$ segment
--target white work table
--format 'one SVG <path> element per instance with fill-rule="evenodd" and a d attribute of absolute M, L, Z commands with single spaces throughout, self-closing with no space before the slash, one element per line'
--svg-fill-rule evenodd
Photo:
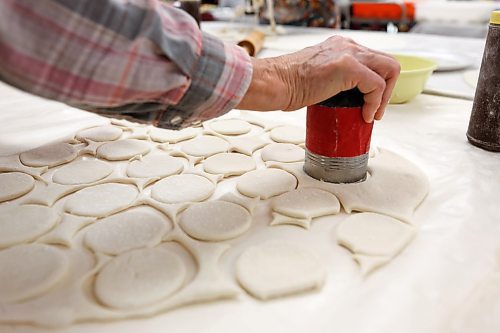
<path fill-rule="evenodd" d="M 304 232 L 308 238 L 324 242 L 322 258 L 328 265 L 328 277 L 322 291 L 266 302 L 257 301 L 244 294 L 237 299 L 185 307 L 149 318 L 106 323 L 81 323 L 62 330 L 35 330 L 31 327 L 0 326 L 0 332 L 56 332 L 61 333 L 98 332 L 177 332 L 403 332 L 407 333 L 486 332 L 493 328 L 500 330 L 500 213 L 497 206 L 500 201 L 500 154 L 483 151 L 469 144 L 465 136 L 472 106 L 472 101 L 427 95 L 420 95 L 408 104 L 390 105 L 383 120 L 375 124 L 371 145 L 387 148 L 411 160 L 429 176 L 431 192 L 415 214 L 414 221 L 419 230 L 416 239 L 393 261 L 364 279 L 347 251 L 336 244 L 335 235 L 336 221 L 322 218 L 313 223 L 311 230 Z M 53 141 L 67 138 L 81 128 L 102 124 L 104 120 L 98 116 L 35 98 L 0 84 L 0 155 L 14 154 Z M 270 56 L 295 50 L 319 42 L 332 33 L 340 33 L 385 50 L 425 50 L 438 47 L 442 50 L 462 52 L 478 66 L 481 58 L 484 41 L 419 35 L 387 35 L 375 33 L 292 28 L 289 35 L 268 38 L 261 56 Z M 295 124 L 305 124 L 305 109 L 293 113 L 271 112 L 263 116 Z M 462 72 L 452 72 L 442 76 L 438 85 L 452 86 L 462 76 Z M 218 32 L 224 25 L 201 23 L 207 31 Z M 480 302 L 470 295 L 479 292 L 490 296 Z M 429 83 L 438 81 L 436 75 Z"/>

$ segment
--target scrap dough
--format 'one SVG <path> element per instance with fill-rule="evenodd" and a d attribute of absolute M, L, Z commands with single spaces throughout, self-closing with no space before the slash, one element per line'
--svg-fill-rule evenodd
<path fill-rule="evenodd" d="M 207 202 L 199 203 L 191 206 L 182 213 L 180 225 L 185 232 L 193 238 L 205 241 L 222 241 L 238 237 L 247 231 L 251 224 L 251 217 L 248 211 L 241 206 L 234 203 L 223 201 L 209 201 Z"/>
<path fill-rule="evenodd" d="M 24 244 L 0 251 L 0 302 L 11 303 L 21 301 L 38 296 L 46 292 L 57 284 L 64 276 L 68 269 L 68 261 L 64 253 L 55 247 L 42 244 Z"/>
<path fill-rule="evenodd" d="M 245 290 L 255 297 L 262 300 L 295 294 L 319 288 L 323 285 L 326 275 L 323 265 L 313 253 L 296 243 L 288 242 L 279 242 L 273 241 L 257 245 L 246 249 L 236 262 L 236 275 L 239 282 Z"/>
<path fill-rule="evenodd" d="M 85 129 L 77 133 L 76 138 L 81 141 L 86 141 L 88 140 L 96 142 L 114 141 L 120 138 L 123 132 L 122 128 L 110 125 L 105 126 L 101 126 Z"/>
<path fill-rule="evenodd" d="M 268 145 L 262 149 L 261 153 L 261 157 L 264 162 L 271 161 L 281 162 L 286 163 L 295 162 L 299 162 L 303 161 L 305 157 L 305 153 L 304 149 L 294 144 L 286 143 L 274 143 Z"/>
<path fill-rule="evenodd" d="M 144 141 L 139 140 L 135 139 L 126 139 L 122 140 L 116 141 L 106 143 L 100 146 L 97 150 L 97 155 L 102 158 L 113 161 L 127 160 L 131 158 L 139 155 L 143 155 L 147 154 L 150 150 L 150 146 Z"/>
<path fill-rule="evenodd" d="M 310 219 L 321 216 L 336 214 L 340 213 L 340 203 L 334 195 L 326 191 L 315 188 L 300 188 L 295 190 L 287 192 L 277 197 L 273 198 L 272 203 L 272 207 L 273 211 L 284 215 L 301 219 Z"/>
<path fill-rule="evenodd" d="M 131 162 L 128 166 L 126 171 L 128 176 L 131 177 L 143 178 L 164 177 L 180 173 L 184 167 L 182 160 L 165 154 L 159 155 L 149 155 L 145 157 L 141 160 L 136 160 Z"/>
<path fill-rule="evenodd" d="M 83 216 L 104 217 L 119 211 L 131 205 L 135 200 L 139 193 L 136 187 L 132 185 L 113 183 L 107 183 L 86 188 L 71 195 L 65 203 L 64 207 L 66 212 L 76 215 Z"/>
<path fill-rule="evenodd" d="M 181 150 L 185 153 L 192 156 L 199 157 L 208 157 L 215 154 L 225 152 L 229 149 L 229 143 L 223 139 L 213 136 L 201 136 L 186 142 L 181 145 Z"/>
<path fill-rule="evenodd" d="M 111 174 L 113 170 L 112 166 L 105 162 L 98 160 L 80 160 L 64 166 L 57 170 L 55 172 L 52 177 L 52 182 L 63 185 L 67 185 L 88 184 L 96 182 L 105 178 Z"/>
<path fill-rule="evenodd" d="M 295 189 L 297 184 L 297 179 L 289 173 L 280 169 L 259 169 L 247 173 L 239 177 L 236 184 L 237 190 L 242 194 L 249 197 L 259 197 L 262 199 L 266 199 L 286 192 Z"/>
<path fill-rule="evenodd" d="M 6 247 L 25 242 L 29 242 L 34 240 L 54 227 L 60 218 L 56 211 L 49 207 L 36 205 L 25 205 L 17 206 L 17 205 L 3 207 L 0 211 L 0 248 Z"/>
<path fill-rule="evenodd" d="M 151 196 L 160 202 L 174 204 L 172 203 L 195 202 L 202 201 L 210 197 L 214 193 L 216 185 L 203 176 L 192 174 L 182 174 L 180 175 L 174 175 L 166 178 L 158 182 L 152 187 Z"/>
<path fill-rule="evenodd" d="M 17 199 L 32 190 L 35 184 L 33 177 L 27 174 L 19 172 L 9 172 L 7 173 L 0 173 L 0 202 Z"/>
<path fill-rule="evenodd" d="M 124 253 L 110 260 L 101 270 L 96 277 L 95 286 L 95 293 L 98 299 L 104 304 L 113 308 L 126 309 L 146 306 L 166 298 L 171 295 L 183 285 L 186 275 L 186 269 L 181 259 L 174 253 L 161 248 L 152 248 L 150 249 L 139 249 Z"/>
<path fill-rule="evenodd" d="M 305 129 L 301 127 L 293 126 L 281 126 L 275 128 L 270 132 L 270 136 L 272 140 L 279 143 L 283 143 L 300 144 L 305 142 Z"/>
<path fill-rule="evenodd" d="M 73 160 L 77 157 L 77 149 L 70 144 L 66 143 L 57 143 L 53 144 L 42 146 L 26 152 L 20 154 L 20 159 L 23 164 L 27 166 L 36 167 L 42 167 L 46 166 L 50 168 L 59 165 L 69 162 Z"/>
<path fill-rule="evenodd" d="M 116 255 L 130 250 L 144 247 L 149 248 L 159 244 L 163 236 L 172 226 L 170 222 L 163 216 L 160 213 L 149 210 L 140 210 L 135 208 L 107 217 L 91 225 L 86 231 L 84 241 L 87 246 L 96 252 L 112 255 Z"/>
<path fill-rule="evenodd" d="M 256 168 L 256 164 L 253 158 L 249 156 L 243 154 L 235 153 L 220 153 L 207 158 L 203 164 L 204 171 L 208 173 L 215 174 L 220 174 L 225 176 L 225 177 L 243 174 Z"/>
<path fill-rule="evenodd" d="M 173 130 L 157 128 L 153 128 L 149 131 L 149 135 L 151 139 L 157 142 L 164 143 L 175 143 L 183 141 L 194 138 L 200 131 L 200 129 L 196 128 L 189 127 L 184 129 L 178 130 Z"/>
<path fill-rule="evenodd" d="M 216 120 L 209 123 L 209 127 L 214 131 L 219 134 L 224 135 L 240 135 L 248 133 L 251 129 L 251 125 L 247 122 L 243 120 L 235 119 L 224 119 L 220 120 Z"/>

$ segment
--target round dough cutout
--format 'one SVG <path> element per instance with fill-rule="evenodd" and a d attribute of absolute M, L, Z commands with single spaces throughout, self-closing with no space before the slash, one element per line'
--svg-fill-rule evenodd
<path fill-rule="evenodd" d="M 85 129 L 77 133 L 76 138 L 81 141 L 88 140 L 96 142 L 112 141 L 116 140 L 120 138 L 123 132 L 121 128 L 115 126 L 109 125 L 101 126 Z"/>
<path fill-rule="evenodd" d="M 72 214 L 83 216 L 101 217 L 110 215 L 131 205 L 135 200 L 139 193 L 136 187 L 132 185 L 113 183 L 107 183 L 86 188 L 79 191 L 69 197 L 65 204 L 65 211 Z"/>
<path fill-rule="evenodd" d="M 183 285 L 186 275 L 186 270 L 184 265 L 180 258 L 175 254 L 167 250 L 159 248 L 153 248 L 151 249 L 140 249 L 127 252 L 112 259 L 105 265 L 97 275 L 94 288 L 96 296 L 101 302 L 109 307 L 123 309 L 136 308 L 150 305 L 168 297 L 176 291 Z"/>
<path fill-rule="evenodd" d="M 301 127 L 293 126 L 282 126 L 275 128 L 270 132 L 270 136 L 272 140 L 279 143 L 283 143 L 300 144 L 305 142 L 305 129 Z"/>
<path fill-rule="evenodd" d="M 300 188 L 285 193 L 273 199 L 272 203 L 272 207 L 274 211 L 287 216 L 305 219 L 328 215 L 337 214 L 340 212 L 340 203 L 336 196 L 326 191 L 316 188 Z"/>
<path fill-rule="evenodd" d="M 286 242 L 268 242 L 248 248 L 238 259 L 236 265 L 236 272 L 237 278 L 242 287 L 252 295 L 257 298 L 263 300 L 300 293 L 321 287 L 325 279 L 326 273 L 321 263 L 314 254 L 296 243 Z"/>
<path fill-rule="evenodd" d="M 149 145 L 145 142 L 140 140 L 134 139 L 126 139 L 122 140 L 116 141 L 106 143 L 98 147 L 97 151 L 97 155 L 102 158 L 112 161 L 128 160 L 133 157 L 140 155 L 144 155 L 149 153 L 150 149 Z"/>
<path fill-rule="evenodd" d="M 182 160 L 168 155 L 161 154 L 163 155 L 149 155 L 145 157 L 141 160 L 136 160 L 131 162 L 127 167 L 127 176 L 132 177 L 143 178 L 164 177 L 180 173 L 184 167 Z"/>
<path fill-rule="evenodd" d="M 235 119 L 222 119 L 220 120 L 216 120 L 210 123 L 209 125 L 211 129 L 219 134 L 224 135 L 240 135 L 245 134 L 251 131 L 251 125 L 247 122 L 243 120 Z"/>
<path fill-rule="evenodd" d="M 55 183 L 63 185 L 69 185 L 88 184 L 96 182 L 105 178 L 111 174 L 113 170 L 112 166 L 105 162 L 98 160 L 80 160 L 64 166 L 54 172 L 51 180 Z"/>
<path fill-rule="evenodd" d="M 266 199 L 295 189 L 297 185 L 297 181 L 295 177 L 286 171 L 279 169 L 269 168 L 271 169 L 262 169 L 251 171 L 241 176 L 237 179 L 236 188 L 242 194 L 249 197 L 259 197 L 262 199 Z"/>
<path fill-rule="evenodd" d="M 220 201 L 209 201 L 207 202 L 199 203 L 191 206 L 184 211 L 181 218 L 180 223 L 181 228 L 191 237 L 199 240 L 208 241 L 222 241 L 238 237 L 245 233 L 251 227 L 251 217 L 248 211 L 241 206 L 230 202 Z"/>
<path fill-rule="evenodd" d="M 274 143 L 268 145 L 262 149 L 261 153 L 261 157 L 264 162 L 271 161 L 275 161 L 284 163 L 299 162 L 304 161 L 305 155 L 304 149 L 294 144 L 286 143 Z"/>
<path fill-rule="evenodd" d="M 17 199 L 32 190 L 35 184 L 33 177 L 27 174 L 19 172 L 9 172 L 7 173 L 0 173 L 0 202 Z"/>
<path fill-rule="evenodd" d="M 229 143 L 223 139 L 213 136 L 201 136 L 186 142 L 181 145 L 181 150 L 185 153 L 192 156 L 199 157 L 208 157 L 215 154 L 225 152 L 229 149 Z"/>
<path fill-rule="evenodd" d="M 159 181 L 152 188 L 151 195 L 154 199 L 164 203 L 170 204 L 188 202 L 197 202 L 202 201 L 210 197 L 214 193 L 216 186 L 209 180 L 203 176 L 192 174 L 182 174 L 180 175 L 173 175 Z"/>
<path fill-rule="evenodd" d="M 250 156 L 238 153 L 220 153 L 207 158 L 204 162 L 203 167 L 205 172 L 212 174 L 220 174 L 226 177 L 236 175 L 240 175 L 255 169 L 256 165 L 254 159 Z"/>
<path fill-rule="evenodd" d="M 60 250 L 54 247 L 43 244 L 24 244 L 0 251 L 0 299 L 2 303 L 17 302 L 38 296 L 46 292 L 56 285 L 64 276 L 68 269 L 68 261 L 64 253 Z"/>
<path fill-rule="evenodd" d="M 0 210 L 0 248 L 11 246 L 15 244 L 32 241 L 44 234 L 54 227 L 59 220 L 59 216 L 54 210 L 49 207 L 36 205 L 23 205 L 19 206 L 8 206 Z"/>
<path fill-rule="evenodd" d="M 44 167 L 46 166 L 50 168 L 56 166 L 69 162 L 73 160 L 77 157 L 77 149 L 70 144 L 66 143 L 57 143 L 43 146 L 21 153 L 19 157 L 22 163 L 27 166 L 34 167 Z"/>
<path fill-rule="evenodd" d="M 183 141 L 194 138 L 200 131 L 200 129 L 196 128 L 189 127 L 184 129 L 178 130 L 173 130 L 158 128 L 154 128 L 150 130 L 149 134 L 151 139 L 154 141 L 162 143 L 175 143 Z"/>

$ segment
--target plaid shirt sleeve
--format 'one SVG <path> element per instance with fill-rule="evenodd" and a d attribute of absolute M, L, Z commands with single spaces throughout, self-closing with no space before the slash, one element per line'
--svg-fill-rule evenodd
<path fill-rule="evenodd" d="M 224 43 L 213 37 L 200 31 L 192 18 L 182 11 L 155 0 L 1 0 L 0 8 L 0 79 L 12 85 L 40 96 L 61 101 L 73 106 L 111 116 L 128 115 L 168 128 L 178 128 L 223 114 L 237 105 L 247 91 L 252 75 L 252 68 L 248 55 L 237 46 Z"/>

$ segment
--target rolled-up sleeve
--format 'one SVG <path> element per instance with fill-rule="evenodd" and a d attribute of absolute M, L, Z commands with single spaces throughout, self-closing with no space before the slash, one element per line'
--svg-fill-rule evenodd
<path fill-rule="evenodd" d="M 56 100 L 84 109 L 108 115 L 130 115 L 169 128 L 178 128 L 223 114 L 237 105 L 243 97 L 251 81 L 252 67 L 248 55 L 238 46 L 227 44 L 199 30 L 195 21 L 187 13 L 155 0 L 1 0 L 0 7 L 0 79 L 12 85 L 37 95 Z"/>

